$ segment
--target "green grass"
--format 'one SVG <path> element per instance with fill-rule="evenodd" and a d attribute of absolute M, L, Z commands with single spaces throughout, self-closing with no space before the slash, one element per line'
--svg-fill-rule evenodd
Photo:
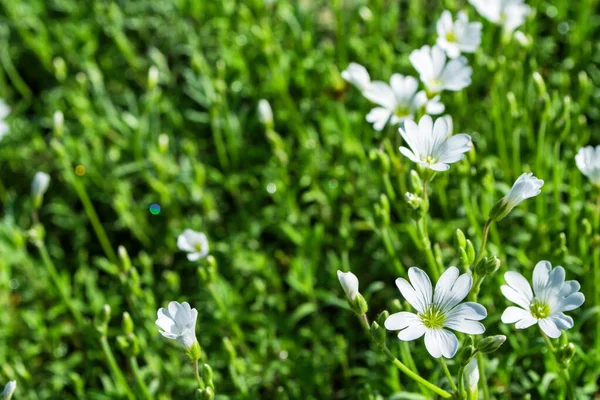
<path fill-rule="evenodd" d="M 475 151 L 430 183 L 430 232 L 435 256 L 444 266 L 461 265 L 453 237 L 459 227 L 477 248 L 489 210 L 524 170 L 547 181 L 540 196 L 524 203 L 491 229 L 488 250 L 502 260 L 501 270 L 483 282 L 479 298 L 488 310 L 487 334 L 505 334 L 509 340 L 487 360 L 488 387 L 493 398 L 563 398 L 566 392 L 557 367 L 536 327 L 521 332 L 499 321 L 508 301 L 499 293 L 505 271 L 515 270 L 530 278 L 534 264 L 544 258 L 567 269 L 567 278 L 581 281 L 587 301 L 572 313 L 576 325 L 567 335 L 577 348 L 569 372 L 580 399 L 597 395 L 600 370 L 599 302 L 594 290 L 600 283 L 598 194 L 575 167 L 574 155 L 581 146 L 600 142 L 600 17 L 597 0 L 527 1 L 535 11 L 522 28 L 531 44 L 501 41 L 501 29 L 482 19 L 466 1 L 274 1 L 155 1 L 0 0 L 0 96 L 12 106 L 11 131 L 0 143 L 0 382 L 17 379 L 16 399 L 143 399 L 142 381 L 154 399 L 191 398 L 197 386 L 192 369 L 181 350 L 158 334 L 155 311 L 172 300 L 187 301 L 199 311 L 197 335 L 211 369 L 218 399 L 411 399 L 431 396 L 404 375 L 374 347 L 345 302 L 335 271 L 351 270 L 358 276 L 373 319 L 382 310 L 396 311 L 400 295 L 393 282 L 411 265 L 427 268 L 426 257 L 413 239 L 418 232 L 404 199 L 413 165 L 397 151 L 401 140 L 395 128 L 376 133 L 364 119 L 371 105 L 339 76 L 351 60 L 366 65 L 374 79 L 387 80 L 393 72 L 417 76 L 407 58 L 411 50 L 435 42 L 435 22 L 443 10 L 467 10 L 470 18 L 483 21 L 483 42 L 476 54 L 468 57 L 474 71 L 472 85 L 458 93 L 447 93 L 442 98 L 454 120 L 454 131 L 472 134 Z M 404 346 L 388 333 L 389 349 L 431 382 L 450 389 L 441 367 L 426 351 L 422 339 Z M 210 283 L 206 265 L 189 262 L 176 245 L 177 235 L 187 228 L 207 232 L 217 272 Z M 46 234 L 40 249 L 40 226 L 33 227 L 30 183 L 36 171 L 46 171 L 53 177 L 38 216 Z M 141 350 L 134 359 L 118 348 L 123 311 L 131 315 Z M 268 99 L 275 115 L 274 131 L 266 134 L 255 113 L 260 98 Z M 95 317 L 107 303 L 113 309 L 105 336 L 96 329 Z M 117 246 L 127 248 L 133 267 L 126 271 L 118 257 Z M 53 113 L 64 112 L 64 132 L 53 129 Z M 159 68 L 160 82 L 148 87 L 149 67 Z M 148 211 L 154 202 L 162 208 L 157 216 Z M 168 147 L 158 144 L 161 133 L 169 137 Z M 84 176 L 74 174 L 77 165 L 86 167 Z M 459 365 L 448 360 L 448 368 L 455 374 Z"/>

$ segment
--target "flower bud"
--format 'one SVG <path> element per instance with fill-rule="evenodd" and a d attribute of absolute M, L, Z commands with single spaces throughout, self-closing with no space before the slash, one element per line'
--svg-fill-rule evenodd
<path fill-rule="evenodd" d="M 370 330 L 373 338 L 376 344 L 379 348 L 383 348 L 385 346 L 386 340 L 386 330 L 381 327 L 376 321 L 372 322 Z"/>
<path fill-rule="evenodd" d="M 468 238 L 466 241 L 466 253 L 469 261 L 469 265 L 473 263 L 475 260 L 476 254 L 475 256 L 475 251 L 474 247 L 472 243 Z"/>
<path fill-rule="evenodd" d="M 469 363 L 473 356 L 475 351 L 475 348 L 471 345 L 467 345 L 462 347 L 458 354 L 458 359 L 461 365 L 465 366 Z"/>
<path fill-rule="evenodd" d="M 357 314 L 361 315 L 367 312 L 368 310 L 368 305 L 366 301 L 363 296 L 359 293 L 356 296 L 355 300 L 352 305 L 354 310 Z"/>
<path fill-rule="evenodd" d="M 355 300 L 358 294 L 359 286 L 359 282 L 356 276 L 351 272 L 343 272 L 339 270 L 337 272 L 338 279 L 348 299 L 352 304 Z"/>
<path fill-rule="evenodd" d="M 13 380 L 14 381 L 9 381 L 6 385 L 2 393 L 0 398 L 3 400 L 10 400 L 12 397 L 16 389 L 17 383 Z"/>
<path fill-rule="evenodd" d="M 197 395 L 196 398 L 200 400 L 214 400 L 214 391 L 212 388 L 208 387 L 204 389 L 198 389 Z"/>
<path fill-rule="evenodd" d="M 462 230 L 458 229 L 457 229 L 455 233 L 456 241 L 458 247 L 461 248 L 465 248 L 466 246 L 466 238 Z"/>
<path fill-rule="evenodd" d="M 121 265 L 123 269 L 123 271 L 127 272 L 131 267 L 131 261 L 128 255 L 128 253 L 125 247 L 120 245 L 119 247 L 118 245 L 118 251 L 119 257 L 121 261 Z"/>
<path fill-rule="evenodd" d="M 466 383 L 467 389 L 471 394 L 471 398 L 478 398 L 473 394 L 477 392 L 477 387 L 480 375 L 476 358 L 472 358 L 470 362 L 466 366 L 464 371 L 464 375 Z"/>
<path fill-rule="evenodd" d="M 58 110 L 54 112 L 53 117 L 54 134 L 59 137 L 63 134 L 64 130 L 64 117 L 63 113 L 59 110 Z"/>
<path fill-rule="evenodd" d="M 385 326 L 385 321 L 390 315 L 390 313 L 386 310 L 384 310 L 378 315 L 376 319 L 379 325 L 381 326 Z"/>
<path fill-rule="evenodd" d="M 109 305 L 105 304 L 99 312 L 97 313 L 94 324 L 98 332 L 105 335 L 107 331 L 107 327 L 111 316 L 111 309 Z"/>
<path fill-rule="evenodd" d="M 496 335 L 492 336 L 486 337 L 479 341 L 477 348 L 481 353 L 490 353 L 494 352 L 499 349 L 506 340 L 506 336 L 502 335 Z"/>
<path fill-rule="evenodd" d="M 544 184 L 544 181 L 536 177 L 531 173 L 523 173 L 515 182 L 509 192 L 500 200 L 495 204 L 490 212 L 490 220 L 499 221 L 511 212 L 513 208 L 520 204 L 523 200 L 539 195 Z"/>
<path fill-rule="evenodd" d="M 413 210 L 418 211 L 421 206 L 423 201 L 420 197 L 413 193 L 409 192 L 405 193 L 405 199 L 408 204 Z"/>
<path fill-rule="evenodd" d="M 575 347 L 573 343 L 569 343 L 559 348 L 556 352 L 556 357 L 562 369 L 566 369 L 569 365 L 572 358 L 575 352 Z"/>
<path fill-rule="evenodd" d="M 133 333 L 134 328 L 134 324 L 132 319 L 129 313 L 124 311 L 123 316 L 122 327 L 125 335 L 129 335 L 129 334 Z"/>
<path fill-rule="evenodd" d="M 165 153 L 168 151 L 169 143 L 169 137 L 168 135 L 163 133 L 159 135 L 158 140 L 158 146 L 159 150 L 161 153 Z"/>
<path fill-rule="evenodd" d="M 494 273 L 500 268 L 501 262 L 496 256 L 491 257 L 483 257 L 478 263 L 474 271 L 480 276 L 490 275 Z"/>
<path fill-rule="evenodd" d="M 43 172 L 37 172 L 34 177 L 31 187 L 31 194 L 33 198 L 34 202 L 34 208 L 36 209 L 40 207 L 43 199 L 43 197 L 47 190 L 50 182 L 50 176 Z"/>
<path fill-rule="evenodd" d="M 148 89 L 150 90 L 154 89 L 157 85 L 159 80 L 159 71 L 157 67 L 153 65 L 149 68 L 148 73 Z"/>
<path fill-rule="evenodd" d="M 130 334 L 126 336 L 122 335 L 117 336 L 116 342 L 119 349 L 123 354 L 129 357 L 134 357 L 138 355 L 140 351 L 140 346 L 139 341 L 134 334 Z"/>
<path fill-rule="evenodd" d="M 410 174 L 411 184 L 412 189 L 415 194 L 419 196 L 422 194 L 422 181 L 419 175 L 415 170 L 411 170 Z"/>
<path fill-rule="evenodd" d="M 260 99 L 258 105 L 258 116 L 261 123 L 268 129 L 273 129 L 273 114 L 272 109 L 269 102 L 264 99 Z"/>
<path fill-rule="evenodd" d="M 211 368 L 211 367 L 207 364 L 206 363 L 202 365 L 201 372 L 201 376 L 206 385 L 214 389 L 213 376 L 213 372 Z"/>

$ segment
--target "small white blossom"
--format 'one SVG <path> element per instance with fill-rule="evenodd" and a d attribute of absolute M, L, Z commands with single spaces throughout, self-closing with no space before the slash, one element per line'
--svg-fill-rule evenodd
<path fill-rule="evenodd" d="M 510 324 L 515 323 L 516 329 L 525 329 L 537 323 L 546 335 L 552 338 L 560 338 L 562 330 L 567 330 L 573 327 L 573 319 L 563 313 L 581 307 L 585 300 L 584 295 L 579 292 L 580 285 L 576 280 L 565 281 L 565 271 L 560 265 L 553 269 L 551 263 L 547 261 L 540 261 L 536 266 L 533 273 L 533 291 L 528 281 L 519 273 L 510 271 L 505 274 L 506 285 L 501 286 L 501 291 L 507 299 L 521 307 L 510 306 L 503 313 L 501 319 L 503 323 Z"/>
<path fill-rule="evenodd" d="M 173 301 L 168 304 L 168 309 L 160 308 L 157 313 L 156 325 L 160 328 L 159 333 L 166 338 L 177 341 L 183 348 L 190 349 L 196 342 L 195 326 L 198 314 L 197 310 L 193 308 L 186 302 L 180 303 Z"/>
<path fill-rule="evenodd" d="M 525 4 L 523 0 L 469 0 L 470 2 L 483 17 L 496 24 L 503 26 L 507 32 L 511 32 L 524 23 L 531 10 L 529 6 Z"/>
<path fill-rule="evenodd" d="M 474 356 L 465 368 L 464 373 L 467 389 L 472 393 L 476 391 L 480 376 L 477 361 L 477 360 Z"/>
<path fill-rule="evenodd" d="M 482 26 L 480 22 L 469 22 L 467 14 L 463 12 L 457 13 L 457 20 L 453 21 L 451 13 L 447 10 L 442 13 L 437 23 L 437 30 L 438 36 L 436 44 L 444 49 L 450 58 L 455 58 L 459 57 L 461 53 L 474 53 L 481 43 L 481 32 Z"/>
<path fill-rule="evenodd" d="M 189 261 L 194 261 L 206 257 L 209 253 L 209 245 L 207 237 L 204 233 L 194 231 L 190 229 L 186 229 L 183 233 L 178 236 L 177 245 L 180 250 L 188 253 L 187 257 Z"/>
<path fill-rule="evenodd" d="M 5 386 L 0 398 L 4 400 L 10 400 L 14 393 L 16 389 L 17 383 L 13 380 L 14 381 L 9 381 Z"/>
<path fill-rule="evenodd" d="M 580 149 L 575 158 L 577 166 L 582 173 L 589 178 L 591 182 L 595 185 L 600 185 L 600 145 L 595 148 L 591 146 L 588 146 Z"/>
<path fill-rule="evenodd" d="M 258 103 L 258 114 L 260 122 L 264 125 L 269 126 L 273 126 L 273 114 L 272 109 L 269 102 L 265 99 L 261 99 Z"/>
<path fill-rule="evenodd" d="M 0 99 L 0 141 L 2 140 L 5 135 L 9 132 L 9 127 L 7 123 L 3 120 L 10 114 L 11 110 L 10 107 L 3 101 L 5 100 Z"/>
<path fill-rule="evenodd" d="M 372 109 L 366 118 L 368 122 L 373 123 L 374 129 L 379 131 L 383 129 L 387 122 L 393 125 L 395 125 L 407 119 L 413 119 L 416 113 L 422 108 L 428 113 L 433 114 L 441 114 L 444 110 L 444 105 L 439 102 L 439 96 L 429 99 L 424 91 L 417 92 L 418 86 L 418 82 L 416 78 L 399 74 L 393 74 L 390 80 L 390 84 L 380 81 L 373 81 L 363 93 L 366 98 L 380 106 Z"/>
<path fill-rule="evenodd" d="M 430 355 L 436 358 L 444 357 L 451 358 L 456 354 L 458 347 L 458 338 L 449 329 L 468 334 L 482 334 L 486 329 L 479 321 L 487 317 L 487 310 L 481 305 L 474 302 L 467 302 L 459 304 L 468 294 L 472 286 L 472 277 L 467 274 L 459 275 L 459 270 L 455 267 L 448 268 L 439 279 L 434 290 L 427 274 L 417 267 L 411 267 L 408 272 L 410 283 L 401 277 L 396 280 L 396 284 L 404 298 L 416 309 L 418 313 L 400 312 L 390 315 L 386 320 L 384 324 L 387 330 L 399 330 L 398 339 L 405 341 L 412 341 L 425 335 L 425 345 Z"/>
<path fill-rule="evenodd" d="M 438 118 L 434 123 L 430 116 L 426 115 L 421 118 L 418 125 L 413 120 L 405 120 L 404 127 L 399 129 L 401 135 L 410 148 L 400 147 L 400 152 L 414 162 L 421 166 L 437 171 L 445 171 L 449 169 L 449 164 L 457 162 L 464 158 L 465 153 L 472 149 L 471 137 L 466 134 L 451 135 L 446 118 Z"/>
<path fill-rule="evenodd" d="M 490 213 L 490 218 L 491 218 L 497 221 L 503 218 L 522 202 L 527 199 L 539 195 L 544 184 L 544 181 L 536 177 L 531 173 L 523 173 L 515 182 L 510 190 L 493 208 Z"/>
<path fill-rule="evenodd" d="M 421 81 L 423 82 L 431 94 L 437 94 L 445 90 L 454 91 L 458 91 L 470 85 L 471 81 L 472 68 L 468 66 L 467 59 L 463 57 L 447 60 L 446 54 L 440 46 L 431 47 L 427 45 L 419 49 L 413 51 L 409 57 L 410 61 L 415 69 L 419 72 Z"/>
<path fill-rule="evenodd" d="M 341 73 L 342 78 L 356 87 L 362 92 L 368 88 L 371 82 L 370 76 L 368 72 L 365 67 L 359 64 L 355 63 L 350 63 L 346 69 Z"/>
<path fill-rule="evenodd" d="M 47 173 L 41 172 L 37 172 L 34 177 L 31 188 L 31 192 L 33 197 L 39 197 L 43 196 L 46 192 L 49 186 L 50 181 L 50 177 Z"/>
<path fill-rule="evenodd" d="M 351 272 L 343 272 L 338 269 L 337 274 L 340 283 L 343 289 L 346 294 L 349 301 L 353 302 L 356 298 L 359 288 L 359 282 L 356 276 Z"/>

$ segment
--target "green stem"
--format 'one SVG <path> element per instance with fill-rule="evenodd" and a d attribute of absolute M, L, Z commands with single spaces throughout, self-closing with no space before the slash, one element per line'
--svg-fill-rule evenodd
<path fill-rule="evenodd" d="M 484 400 L 488 400 L 490 399 L 490 395 L 488 386 L 486 373 L 485 358 L 483 353 L 478 353 L 477 358 L 479 372 L 480 376 L 480 380 L 479 381 L 481 385 Z"/>
<path fill-rule="evenodd" d="M 596 307 L 600 307 L 600 244 L 596 243 L 593 243 L 592 250 L 593 275 L 594 289 L 594 299 Z M 595 215 L 594 222 L 596 234 L 598 234 L 600 230 L 600 195 L 596 199 Z M 600 351 L 600 335 L 596 335 L 595 342 L 596 351 Z M 598 313 L 596 320 L 597 332 L 600 332 L 600 313 Z"/>
<path fill-rule="evenodd" d="M 443 357 L 440 357 L 439 359 L 443 370 L 450 384 L 453 391 L 456 392 L 458 390 L 456 386 L 448 368 L 445 362 Z M 459 386 L 460 384 L 460 380 L 461 376 L 459 374 Z"/>
<path fill-rule="evenodd" d="M 131 400 L 134 400 L 135 398 L 129 386 L 125 377 L 122 373 L 116 361 L 109 344 L 106 335 L 103 334 L 100 338 L 101 346 L 110 370 L 113 377 L 120 388 L 125 391 L 127 398 Z"/>
<path fill-rule="evenodd" d="M 148 400 L 152 400 L 153 398 L 147 386 L 142 377 L 136 357 L 132 356 L 130 359 L 130 365 L 132 370 L 138 386 L 144 398 Z"/>
<path fill-rule="evenodd" d="M 393 355 L 385 344 L 382 346 L 377 346 L 395 366 L 406 375 L 424 387 L 432 391 L 442 397 L 448 399 L 452 398 L 452 394 L 429 382 L 421 377 L 416 373 L 411 370 Z M 359 315 L 359 319 L 363 327 L 367 332 L 372 340 L 368 319 L 365 313 Z"/>
<path fill-rule="evenodd" d="M 481 259 L 485 250 L 486 245 L 490 227 L 493 221 L 490 217 L 486 223 L 485 227 L 484 227 L 482 240 L 478 254 L 476 260 L 474 264 L 476 265 Z"/>
<path fill-rule="evenodd" d="M 65 290 L 60 280 L 59 275 L 47 251 L 44 241 L 40 240 L 36 242 L 36 244 L 39 250 L 43 262 L 52 281 L 57 288 L 62 301 L 67 307 L 80 327 L 85 323 L 82 315 L 78 309 L 72 304 L 70 295 Z"/>
<path fill-rule="evenodd" d="M 463 393 L 464 395 L 465 390 L 464 385 L 464 371 L 465 367 L 463 366 L 462 365 L 459 369 L 458 374 L 458 397 L 460 398 L 464 398 Z"/>
<path fill-rule="evenodd" d="M 553 356 L 554 361 L 561 371 L 561 373 L 565 386 L 567 389 L 567 397 L 572 400 L 575 400 L 575 396 L 574 391 L 570 377 L 567 369 L 561 367 L 559 362 L 556 356 L 556 349 L 551 340 L 540 327 L 540 331 L 543 338 L 551 352 Z"/>

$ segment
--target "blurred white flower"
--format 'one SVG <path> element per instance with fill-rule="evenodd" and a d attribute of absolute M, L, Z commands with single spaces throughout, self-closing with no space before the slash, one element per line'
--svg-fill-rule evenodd
<path fill-rule="evenodd" d="M 399 132 L 410 149 L 403 146 L 400 147 L 400 152 L 414 162 L 421 166 L 436 171 L 445 171 L 449 169 L 449 164 L 457 162 L 464 158 L 465 153 L 473 148 L 470 135 L 462 134 L 452 135 L 448 128 L 448 124 L 445 118 L 438 118 L 434 123 L 430 116 L 426 115 L 421 118 L 418 125 L 413 120 L 405 120 L 404 127 L 399 129 Z"/>
<path fill-rule="evenodd" d="M 32 182 L 31 189 L 31 193 L 33 197 L 42 197 L 46 192 L 49 186 L 50 181 L 50 177 L 47 173 L 41 172 L 37 172 L 34 177 Z"/>
<path fill-rule="evenodd" d="M 477 361 L 477 360 L 474 356 L 465 368 L 464 373 L 467 389 L 472 393 L 476 391 L 480 376 Z"/>
<path fill-rule="evenodd" d="M 465 57 L 461 57 L 447 61 L 446 55 L 443 49 L 439 46 L 431 47 L 427 45 L 419 49 L 413 51 L 409 57 L 410 61 L 415 69 L 419 72 L 421 81 L 425 84 L 430 94 L 438 94 L 444 90 L 457 91 L 467 87 L 471 82 L 472 68 L 468 66 L 467 61 Z"/>
<path fill-rule="evenodd" d="M 474 302 L 467 302 L 459 304 L 468 294 L 472 286 L 471 276 L 467 274 L 459 275 L 459 270 L 455 267 L 449 267 L 438 280 L 434 292 L 430 279 L 426 273 L 417 267 L 411 267 L 408 272 L 410 283 L 404 279 L 398 278 L 396 283 L 403 297 L 416 309 L 418 313 L 400 312 L 390 315 L 384 323 L 387 330 L 399 330 L 398 339 L 405 341 L 412 341 L 425 335 L 425 344 L 428 351 L 434 358 L 451 358 L 456 354 L 458 347 L 458 340 L 455 334 L 445 328 L 468 334 L 482 334 L 486 329 L 479 321 L 487 317 L 487 310 L 481 305 Z"/>
<path fill-rule="evenodd" d="M 380 81 L 373 81 L 363 93 L 366 98 L 380 106 L 372 109 L 366 117 L 367 122 L 373 123 L 374 130 L 381 131 L 389 120 L 390 124 L 395 125 L 407 119 L 413 119 L 415 115 L 420 109 L 424 107 L 424 111 L 431 114 L 439 114 L 444 111 L 444 105 L 439 102 L 439 95 L 430 100 L 424 91 L 417 92 L 418 86 L 418 82 L 416 78 L 399 74 L 394 74 L 390 79 L 390 84 Z"/>
<path fill-rule="evenodd" d="M 273 114 L 272 109 L 269 102 L 265 99 L 261 99 L 258 103 L 258 114 L 260 122 L 265 126 L 272 127 L 273 123 Z"/>
<path fill-rule="evenodd" d="M 362 92 L 368 88 L 371 82 L 369 74 L 365 67 L 359 64 L 351 62 L 348 66 L 341 74 L 342 78 L 356 87 Z"/>
<path fill-rule="evenodd" d="M 515 182 L 510 190 L 492 209 L 490 213 L 490 218 L 499 221 L 512 211 L 512 209 L 528 198 L 534 197 L 541 193 L 541 189 L 544 185 L 544 181 L 536 177 L 531 173 L 523 173 Z"/>
<path fill-rule="evenodd" d="M 359 288 L 359 282 L 356 276 L 351 272 L 343 272 L 338 269 L 337 274 L 340 283 L 343 289 L 346 294 L 349 301 L 353 302 L 356 298 Z"/>
<path fill-rule="evenodd" d="M 506 285 L 501 286 L 501 291 L 507 299 L 521 307 L 510 306 L 503 313 L 501 319 L 503 323 L 509 324 L 516 323 L 515 328 L 520 329 L 525 329 L 537 323 L 546 335 L 552 338 L 560 338 L 562 330 L 567 330 L 573 327 L 573 319 L 563 313 L 566 311 L 571 311 L 581 306 L 585 300 L 584 295 L 579 292 L 580 285 L 576 280 L 565 281 L 565 271 L 560 265 L 553 269 L 551 263 L 547 261 L 540 261 L 536 266 L 533 273 L 533 292 L 528 281 L 519 273 L 510 271 L 505 274 Z"/>
<path fill-rule="evenodd" d="M 461 52 L 466 53 L 474 53 L 481 43 L 481 32 L 482 26 L 480 22 L 469 22 L 467 14 L 463 12 L 457 13 L 457 20 L 453 21 L 451 12 L 447 10 L 442 13 L 437 23 L 437 30 L 438 36 L 437 41 L 437 45 L 444 49 L 450 58 L 456 58 L 460 56 Z"/>
<path fill-rule="evenodd" d="M 180 303 L 173 301 L 168 304 L 168 309 L 160 308 L 157 313 L 156 325 L 160 328 L 159 333 L 166 338 L 176 340 L 184 349 L 190 349 L 196 342 L 195 326 L 198 314 L 197 310 L 193 308 L 186 302 Z"/>
<path fill-rule="evenodd" d="M 187 257 L 189 261 L 194 261 L 206 257 L 209 253 L 209 245 L 207 237 L 204 233 L 194 231 L 190 229 L 186 229 L 183 233 L 178 236 L 177 245 L 180 250 L 188 253 Z"/>
<path fill-rule="evenodd" d="M 3 120 L 10 114 L 11 110 L 10 107 L 3 101 L 5 100 L 0 99 L 0 141 L 2 140 L 5 135 L 9 132 L 9 127 L 7 123 Z"/>
<path fill-rule="evenodd" d="M 4 400 L 10 400 L 14 393 L 16 389 L 17 383 L 13 380 L 14 381 L 9 381 L 5 386 L 0 398 Z"/>
<path fill-rule="evenodd" d="M 483 17 L 496 24 L 503 26 L 507 32 L 511 32 L 524 23 L 531 10 L 529 6 L 525 4 L 523 0 L 469 0 L 470 2 Z"/>
<path fill-rule="evenodd" d="M 589 178 L 591 182 L 595 185 L 600 185 L 600 145 L 595 148 L 591 146 L 588 146 L 580 149 L 575 158 L 577 166 L 582 173 Z"/>

